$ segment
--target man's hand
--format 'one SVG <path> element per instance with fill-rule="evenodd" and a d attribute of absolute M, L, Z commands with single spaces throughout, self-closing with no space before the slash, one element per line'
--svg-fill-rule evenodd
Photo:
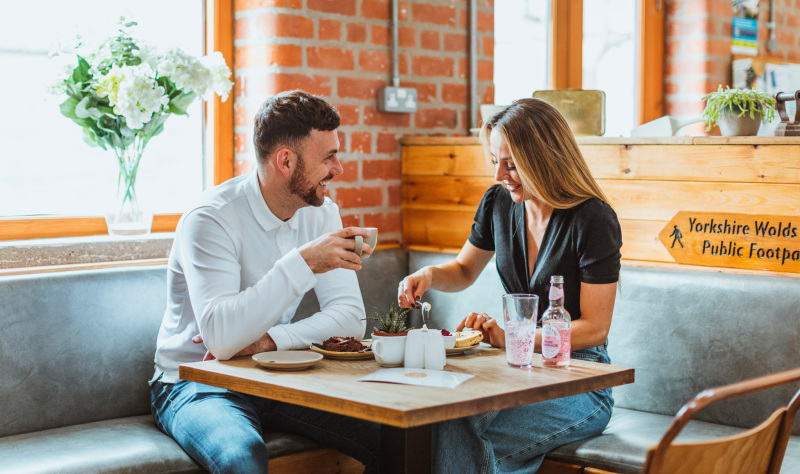
<path fill-rule="evenodd" d="M 233 356 L 236 357 L 251 355 L 263 352 L 276 351 L 277 347 L 275 343 L 269 335 L 265 333 L 260 339 L 240 351 Z M 202 335 L 198 334 L 192 338 L 192 342 L 199 344 L 204 342 L 203 341 Z M 203 360 L 214 360 L 215 358 L 211 353 L 207 351 Z"/>
<path fill-rule="evenodd" d="M 312 241 L 307 243 L 298 249 L 300 253 L 314 274 L 324 273 L 334 269 L 341 268 L 357 271 L 361 269 L 361 258 L 354 252 L 356 239 L 350 238 L 359 235 L 365 238 L 369 237 L 369 232 L 366 228 L 349 227 L 319 237 Z M 373 249 L 365 242 L 362 247 L 362 254 L 371 255 Z"/>
<path fill-rule="evenodd" d="M 484 313 L 471 313 L 460 322 L 456 329 L 457 332 L 465 328 L 478 330 L 482 332 L 483 336 L 483 342 L 488 343 L 494 347 L 505 348 L 505 334 L 503 329 L 499 327 L 496 320 Z"/>

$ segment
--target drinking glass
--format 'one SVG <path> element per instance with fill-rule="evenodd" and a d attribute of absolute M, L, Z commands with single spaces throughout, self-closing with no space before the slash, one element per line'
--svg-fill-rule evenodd
<path fill-rule="evenodd" d="M 505 294 L 503 298 L 503 304 L 505 327 L 505 342 L 508 366 L 519 368 L 531 368 L 535 342 L 536 326 L 538 311 L 538 296 L 531 294 Z"/>

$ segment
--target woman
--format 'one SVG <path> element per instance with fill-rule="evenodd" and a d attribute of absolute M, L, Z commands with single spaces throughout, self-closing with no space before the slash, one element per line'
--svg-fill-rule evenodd
<path fill-rule="evenodd" d="M 488 120 L 481 130 L 481 143 L 495 166 L 495 179 L 502 184 L 495 185 L 486 192 L 478 208 L 470 236 L 455 260 L 440 265 L 425 267 L 404 279 L 397 290 L 401 307 L 412 307 L 428 289 L 455 292 L 471 286 L 495 253 L 498 272 L 507 293 L 532 293 L 540 296 L 539 318 L 547 307 L 550 275 L 564 276 L 565 305 L 572 317 L 572 357 L 609 363 L 606 339 L 610 326 L 620 266 L 621 230 L 615 213 L 589 171 L 566 121 L 554 107 L 539 99 L 520 99 Z M 533 472 L 538 468 L 547 452 L 561 445 L 601 433 L 609 421 L 613 402 L 609 389 L 440 423 L 434 429 L 433 472 Z M 467 327 L 482 330 L 485 341 L 495 347 L 504 348 L 504 331 L 493 318 L 485 314 L 472 313 L 462 320 L 457 330 Z M 541 351 L 541 331 L 536 332 L 536 351 Z"/>

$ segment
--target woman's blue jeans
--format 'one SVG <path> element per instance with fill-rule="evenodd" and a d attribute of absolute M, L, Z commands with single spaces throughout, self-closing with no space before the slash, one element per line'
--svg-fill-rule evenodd
<path fill-rule="evenodd" d="M 609 422 L 613 405 L 610 389 L 606 389 L 537 403 L 439 423 L 433 427 L 433 472 L 437 474 L 490 473 L 533 473 L 540 467 L 546 453 L 568 443 L 600 434 Z M 573 352 L 572 358 L 609 363 L 606 345 Z"/>
<path fill-rule="evenodd" d="M 180 381 L 174 384 L 166 384 L 157 379 L 151 385 L 151 399 L 153 416 L 158 427 L 173 438 L 196 462 L 213 473 L 267 473 L 269 457 L 262 435 L 264 430 L 297 434 L 316 441 L 322 445 L 334 448 L 364 463 L 368 472 L 379 472 L 380 426 L 370 422 L 290 404 L 248 395 L 192 382 Z"/>

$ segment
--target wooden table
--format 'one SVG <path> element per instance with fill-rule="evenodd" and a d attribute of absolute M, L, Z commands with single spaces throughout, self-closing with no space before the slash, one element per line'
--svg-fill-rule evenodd
<path fill-rule="evenodd" d="M 180 365 L 180 378 L 187 380 L 375 422 L 382 424 L 382 472 L 430 472 L 430 447 L 431 425 L 438 422 L 578 394 L 634 382 L 634 369 L 574 360 L 568 369 L 541 368 L 541 354 L 535 354 L 533 368 L 525 370 L 507 367 L 505 351 L 482 345 L 463 356 L 447 357 L 446 371 L 472 374 L 476 376 L 453 389 L 370 382 L 355 382 L 359 378 L 381 368 L 374 360 L 350 361 L 324 359 L 310 369 L 296 372 L 265 370 L 248 357 L 224 361 L 207 361 Z"/>

